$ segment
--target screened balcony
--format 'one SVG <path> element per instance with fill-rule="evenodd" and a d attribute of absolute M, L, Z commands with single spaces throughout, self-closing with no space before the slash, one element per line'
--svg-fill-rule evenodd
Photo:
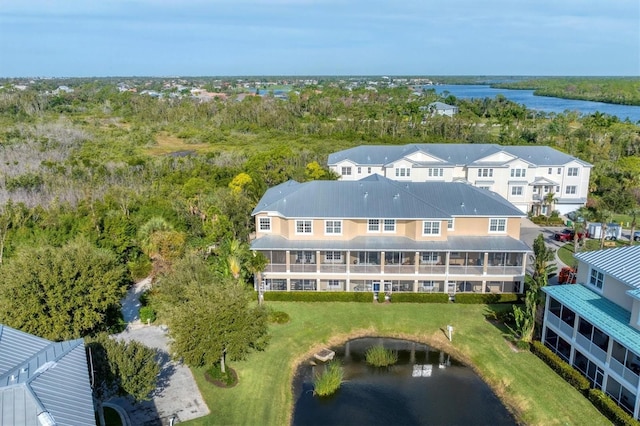
<path fill-rule="evenodd" d="M 355 251 L 351 252 L 350 263 L 351 261 L 350 270 L 351 273 L 381 273 L 380 259 L 381 260 L 381 252 Z"/>
<path fill-rule="evenodd" d="M 634 387 L 638 386 L 640 371 L 640 356 L 629 350 L 614 339 L 613 344 L 610 362 L 611 369 L 617 373 Z"/>
<path fill-rule="evenodd" d="M 276 251 L 270 250 L 268 251 L 260 251 L 269 261 L 265 269 L 265 272 L 286 272 L 286 251 Z"/>
<path fill-rule="evenodd" d="M 320 262 L 320 272 L 325 273 L 345 273 L 347 269 L 347 259 L 346 252 L 338 251 L 322 251 L 320 254 L 321 257 Z"/>
<path fill-rule="evenodd" d="M 449 274 L 466 274 L 481 275 L 483 272 L 483 264 L 484 252 L 451 252 L 449 258 Z"/>
<path fill-rule="evenodd" d="M 317 283 L 315 279 L 311 280 L 301 279 L 295 279 L 291 281 L 291 291 L 317 291 Z"/>
<path fill-rule="evenodd" d="M 419 252 L 419 263 L 418 272 L 421 274 L 444 274 L 446 269 L 446 252 Z"/>
<path fill-rule="evenodd" d="M 394 274 L 415 274 L 415 252 L 385 252 L 385 262 L 384 269 L 385 273 Z"/>
<path fill-rule="evenodd" d="M 265 285 L 264 290 L 267 291 L 286 291 L 287 289 L 287 283 L 286 279 L 267 279 L 263 281 L 265 281 Z"/>
<path fill-rule="evenodd" d="M 487 274 L 504 275 L 517 275 L 522 273 L 523 259 L 523 253 L 493 253 L 488 253 Z"/>
<path fill-rule="evenodd" d="M 346 289 L 346 281 L 342 280 L 320 280 L 320 290 L 323 291 L 345 291 Z"/>
<path fill-rule="evenodd" d="M 312 273 L 317 272 L 316 257 L 316 251 L 291 251 L 290 254 L 290 272 L 307 272 Z"/>

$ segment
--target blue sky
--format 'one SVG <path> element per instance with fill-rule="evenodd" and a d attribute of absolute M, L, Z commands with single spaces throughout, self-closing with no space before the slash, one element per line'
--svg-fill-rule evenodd
<path fill-rule="evenodd" d="M 640 1 L 634 0 L 232 0 L 0 0 L 0 77 L 50 76 L 178 76 L 269 75 L 621 75 L 640 76 Z"/>

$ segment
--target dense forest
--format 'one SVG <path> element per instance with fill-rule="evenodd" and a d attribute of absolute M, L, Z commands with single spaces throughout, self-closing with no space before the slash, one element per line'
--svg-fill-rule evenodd
<path fill-rule="evenodd" d="M 91 255 L 107 264 L 113 260 L 128 271 L 129 282 L 170 267 L 171 263 L 193 252 L 215 259 L 228 257 L 231 240 L 243 243 L 237 250 L 247 282 L 254 267 L 247 246 L 253 225 L 250 213 L 267 187 L 290 180 L 333 179 L 325 166 L 328 153 L 363 144 L 395 144 L 441 142 L 549 145 L 595 164 L 592 174 L 590 206 L 625 214 L 639 205 L 640 189 L 640 126 L 598 113 L 587 116 L 537 113 L 503 98 L 466 100 L 439 96 L 432 90 L 416 90 L 407 85 L 395 87 L 348 87 L 348 82 L 323 80 L 291 87 L 286 96 L 256 95 L 257 89 L 245 89 L 235 80 L 221 82 L 203 78 L 179 82 L 157 79 L 42 80 L 20 90 L 9 84 L 0 89 L 0 199 L 0 271 L 13 262 L 22 266 L 59 248 L 79 257 L 88 245 L 100 251 Z M 460 113 L 453 117 L 430 116 L 423 107 L 436 100 L 459 106 Z M 113 321 L 95 322 L 58 336 L 68 338 L 109 328 Z M 205 100 L 190 95 L 193 86 L 225 94 Z M 1 305 L 11 302 L 0 297 L 0 312 L 10 312 Z M 144 95 L 143 90 L 160 92 L 163 96 Z"/>
<path fill-rule="evenodd" d="M 493 87 L 512 89 L 523 89 L 534 90 L 535 95 L 594 101 L 627 105 L 640 105 L 640 78 L 634 77 L 560 77 L 544 78 L 527 79 L 509 82 L 493 84 Z"/>

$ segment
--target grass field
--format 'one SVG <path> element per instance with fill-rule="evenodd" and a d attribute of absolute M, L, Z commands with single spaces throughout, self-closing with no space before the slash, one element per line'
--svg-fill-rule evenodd
<path fill-rule="evenodd" d="M 300 303 L 284 302 L 270 302 L 268 306 L 288 313 L 292 318 L 288 324 L 271 326 L 272 341 L 266 351 L 252 354 L 244 361 L 231 363 L 239 374 L 239 385 L 229 389 L 217 388 L 204 380 L 204 369 L 192 369 L 199 387 L 211 411 L 209 416 L 189 422 L 190 425 L 236 424 L 241 425 L 285 425 L 290 423 L 293 403 L 291 384 L 296 365 L 321 347 L 339 344 L 353 337 L 366 336 L 380 336 L 404 338 L 425 343 L 444 350 L 472 366 L 479 373 L 523 424 L 538 425 L 554 425 L 577 424 L 583 425 L 608 424 L 606 420 L 586 399 L 528 351 L 515 351 L 505 338 L 505 332 L 484 318 L 489 308 L 483 305 L 427 304 Z M 443 329 L 449 324 L 454 327 L 453 342 L 449 342 Z"/>

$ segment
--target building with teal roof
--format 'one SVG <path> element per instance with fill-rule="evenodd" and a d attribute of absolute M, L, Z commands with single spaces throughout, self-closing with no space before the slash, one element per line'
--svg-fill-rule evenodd
<path fill-rule="evenodd" d="M 578 262 L 576 285 L 549 286 L 542 289 L 547 295 L 545 307 L 542 337 L 544 344 L 588 378 L 594 388 L 601 389 L 637 420 L 639 418 L 640 406 L 640 245 L 579 253 L 574 256 Z"/>

